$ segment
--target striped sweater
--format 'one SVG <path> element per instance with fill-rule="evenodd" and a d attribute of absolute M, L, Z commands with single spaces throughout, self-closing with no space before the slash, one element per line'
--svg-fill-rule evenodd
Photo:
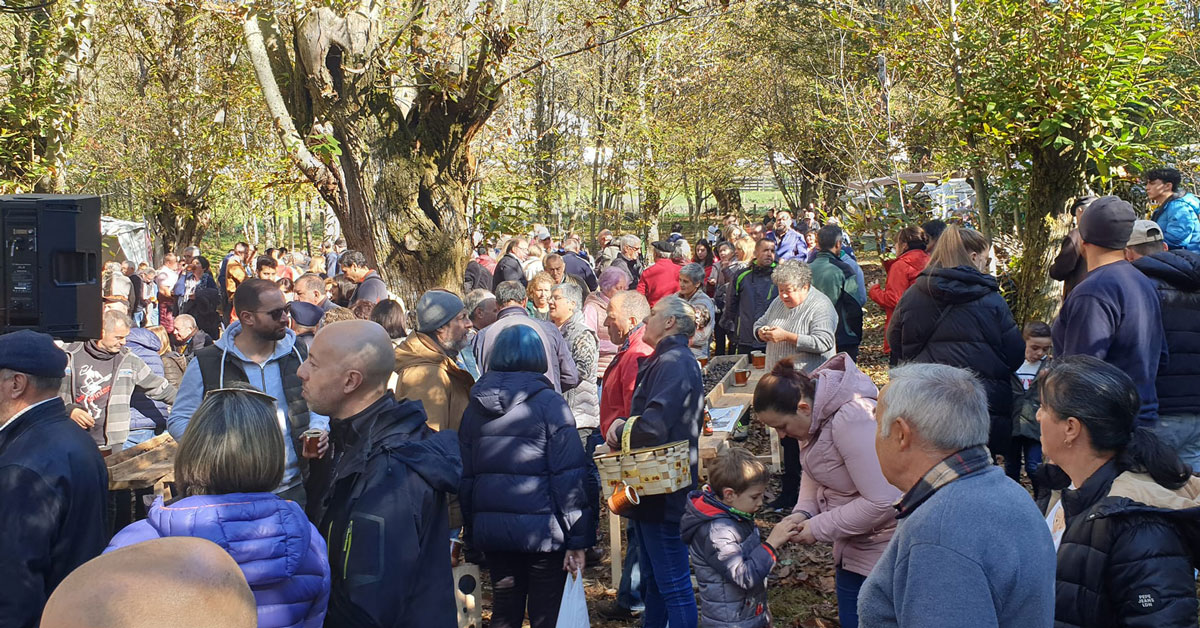
<path fill-rule="evenodd" d="M 754 324 L 754 332 L 756 337 L 761 327 L 768 326 L 777 327 L 799 335 L 795 343 L 768 342 L 766 346 L 766 367 L 769 371 L 778 361 L 789 357 L 807 373 L 835 354 L 835 332 L 838 320 L 836 311 L 830 300 L 821 292 L 811 288 L 803 302 L 789 310 L 778 297 L 771 302 L 766 311 Z"/>

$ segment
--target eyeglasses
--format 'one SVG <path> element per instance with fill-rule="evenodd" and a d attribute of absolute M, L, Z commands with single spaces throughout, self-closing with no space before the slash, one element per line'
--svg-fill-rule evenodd
<path fill-rule="evenodd" d="M 246 311 L 250 313 L 259 313 L 264 314 L 276 320 L 282 320 L 288 312 L 288 307 L 284 307 L 268 311 Z"/>
<path fill-rule="evenodd" d="M 227 393 L 236 394 L 247 394 L 261 398 L 268 401 L 273 404 L 278 400 L 273 396 L 253 388 L 243 388 L 227 387 L 206 391 L 204 398 L 206 400 L 211 396 L 218 394 L 223 394 Z"/>

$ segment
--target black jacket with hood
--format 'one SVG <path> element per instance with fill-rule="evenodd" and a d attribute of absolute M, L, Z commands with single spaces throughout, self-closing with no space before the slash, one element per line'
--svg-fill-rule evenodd
<path fill-rule="evenodd" d="M 1184 250 L 1170 250 L 1144 257 L 1133 262 L 1133 266 L 1153 281 L 1160 301 L 1165 342 L 1169 349 L 1169 359 L 1159 365 L 1155 382 L 1160 415 L 1172 415 L 1200 413 L 1200 339 L 1200 254 Z"/>
<path fill-rule="evenodd" d="M 1050 486 L 1038 502 L 1046 514 L 1061 500 L 1066 527 L 1057 553 L 1055 628 L 1086 627 L 1091 628 L 1122 627 L 1168 628 L 1196 626 L 1198 609 L 1194 571 L 1200 546 L 1200 478 L 1193 478 L 1179 490 L 1170 490 L 1154 482 L 1148 475 L 1120 471 L 1112 459 L 1094 473 L 1078 490 L 1066 489 L 1071 481 L 1059 467 L 1046 463 L 1039 472 L 1044 486 Z"/>
<path fill-rule="evenodd" d="M 988 445 L 993 454 L 1007 452 L 1012 432 L 1012 401 L 1011 378 L 1024 359 L 1024 342 L 1006 302 L 999 292 L 995 278 L 969 266 L 943 268 L 930 266 L 920 273 L 912 288 L 906 291 L 895 310 L 888 331 L 888 338 L 893 356 L 900 362 L 938 363 L 972 370 L 979 376 L 986 390 L 992 427 Z"/>
<path fill-rule="evenodd" d="M 428 427 L 420 401 L 396 401 L 390 392 L 354 417 L 332 421 L 334 474 L 320 530 L 328 543 L 332 580 L 326 626 L 342 628 L 454 628 L 458 625 L 449 552 L 449 528 L 447 494 L 457 492 L 462 468 L 457 437 L 452 431 L 435 432 Z"/>

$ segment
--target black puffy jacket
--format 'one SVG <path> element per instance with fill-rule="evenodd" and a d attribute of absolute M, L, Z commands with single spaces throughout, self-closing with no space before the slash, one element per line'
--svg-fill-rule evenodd
<path fill-rule="evenodd" d="M 1133 262 L 1133 266 L 1153 281 L 1160 300 L 1162 321 L 1169 353 L 1169 359 L 1160 365 L 1155 381 L 1160 415 L 1173 415 L 1189 413 L 1200 413 L 1200 361 L 1200 254 L 1184 250 L 1171 250 L 1140 258 Z"/>
<path fill-rule="evenodd" d="M 1044 464 L 1038 475 L 1052 487 L 1038 502 L 1046 515 L 1060 498 L 1066 525 L 1057 554 L 1055 628 L 1151 627 L 1155 628 L 1196 627 L 1198 607 L 1194 577 L 1195 558 L 1200 547 L 1200 478 L 1192 478 L 1183 488 L 1173 491 L 1157 484 L 1149 476 L 1127 472 L 1121 473 L 1112 459 L 1094 473 L 1078 490 L 1064 490 L 1071 481 L 1061 469 L 1051 464 Z"/>
<path fill-rule="evenodd" d="M 899 362 L 935 363 L 970 369 L 979 376 L 986 390 L 992 424 L 988 446 L 994 454 L 1007 452 L 1012 430 L 1011 406 L 1012 402 L 1011 376 L 1024 360 L 1024 342 L 1006 302 L 999 292 L 996 279 L 967 265 L 950 268 L 928 267 L 920 273 L 912 288 L 905 292 L 894 313 L 888 331 L 888 340 L 894 356 Z"/>

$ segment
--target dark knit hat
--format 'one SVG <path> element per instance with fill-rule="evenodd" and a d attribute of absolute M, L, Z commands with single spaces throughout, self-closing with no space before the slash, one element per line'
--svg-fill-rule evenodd
<path fill-rule="evenodd" d="M 67 356 L 55 343 L 49 335 L 28 330 L 21 330 L 0 335 L 0 369 L 7 369 L 30 375 L 41 377 L 63 377 L 67 366 Z"/>
<path fill-rule="evenodd" d="M 464 309 L 464 303 L 458 296 L 450 292 L 442 290 L 430 290 L 423 294 L 416 307 L 417 321 L 417 331 L 424 333 L 431 333 L 442 327 L 459 315 Z"/>
<path fill-rule="evenodd" d="M 1104 196 L 1094 201 L 1084 212 L 1080 220 L 1079 232 L 1083 242 L 1113 250 L 1124 249 L 1132 235 L 1136 214 L 1129 203 L 1115 196 Z"/>
<path fill-rule="evenodd" d="M 674 249 L 674 244 L 668 241 L 664 241 L 660 240 L 652 243 L 652 247 L 657 250 L 664 253 L 672 253 Z"/>

